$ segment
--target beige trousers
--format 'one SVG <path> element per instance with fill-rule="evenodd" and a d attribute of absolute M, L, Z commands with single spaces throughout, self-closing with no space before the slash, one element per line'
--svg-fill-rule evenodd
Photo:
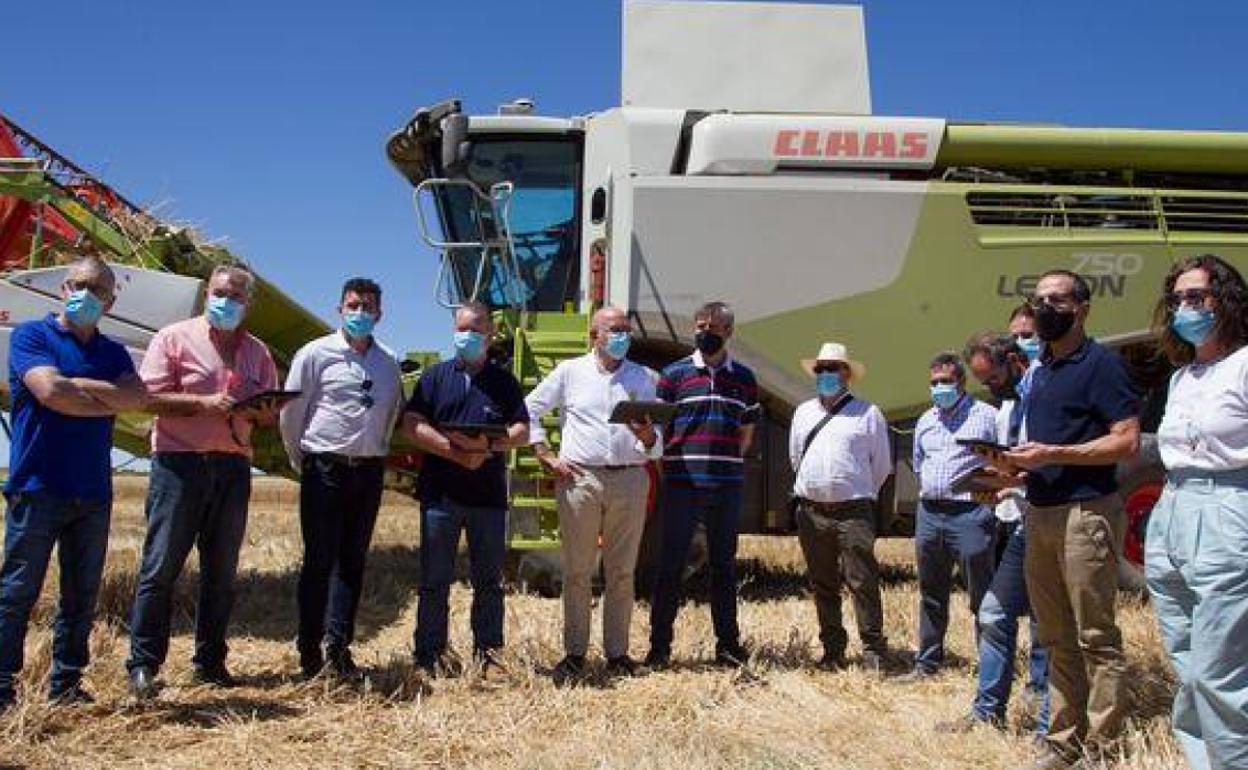
<path fill-rule="evenodd" d="M 564 576 L 562 594 L 564 617 L 564 648 L 568 655 L 584 656 L 587 652 L 590 634 L 592 610 L 592 580 L 597 562 L 600 535 L 605 581 L 603 620 L 604 651 L 609 660 L 629 653 L 629 631 L 634 601 L 634 571 L 644 525 L 649 478 L 643 466 L 615 470 L 582 467 L 581 472 L 570 480 L 561 480 L 557 486 Z"/>
<path fill-rule="evenodd" d="M 1088 746 L 1105 746 L 1119 735 L 1127 712 L 1126 665 L 1121 634 L 1116 622 L 1117 562 L 1125 528 L 1125 514 L 1118 494 L 1051 507 L 1032 506 L 1026 518 L 1026 581 L 1040 641 L 1048 648 L 1050 665 L 1049 686 L 1051 712 L 1048 739 L 1051 746 L 1070 760 L 1077 756 Z"/>

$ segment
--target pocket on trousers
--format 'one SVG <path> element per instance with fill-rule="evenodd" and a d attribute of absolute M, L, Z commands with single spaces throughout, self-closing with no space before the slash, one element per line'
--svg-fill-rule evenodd
<path fill-rule="evenodd" d="M 1100 514 L 1083 512 L 1079 528 L 1084 540 L 1083 547 L 1088 557 L 1093 560 L 1095 564 L 1105 564 L 1111 561 L 1115 552 L 1113 540 L 1113 531 L 1107 519 Z"/>

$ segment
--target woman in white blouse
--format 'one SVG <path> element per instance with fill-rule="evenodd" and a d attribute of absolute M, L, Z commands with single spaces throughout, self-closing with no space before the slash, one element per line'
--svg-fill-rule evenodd
<path fill-rule="evenodd" d="M 1146 574 L 1165 645 L 1180 682 L 1173 709 L 1173 728 L 1193 768 L 1248 768 L 1248 345 L 1248 288 L 1238 270 L 1214 255 L 1202 255 L 1183 260 L 1169 271 L 1154 323 L 1163 349 L 1178 369 L 1173 376 L 1158 440 L 1168 482 L 1149 522 L 1146 545 Z"/>

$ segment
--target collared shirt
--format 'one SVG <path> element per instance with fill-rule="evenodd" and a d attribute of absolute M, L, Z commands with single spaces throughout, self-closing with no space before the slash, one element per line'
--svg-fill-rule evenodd
<path fill-rule="evenodd" d="M 875 499 L 891 471 L 891 452 L 886 421 L 881 411 L 874 405 L 846 394 L 850 400 L 820 430 L 803 457 L 802 452 L 810 434 L 823 420 L 829 412 L 820 398 L 813 398 L 799 405 L 794 414 L 789 439 L 790 460 L 795 472 L 794 495 L 822 503 L 843 502 L 855 499 Z"/>
<path fill-rule="evenodd" d="M 10 446 L 10 474 L 4 490 L 9 494 L 43 491 L 63 497 L 102 501 L 112 500 L 111 459 L 113 417 L 86 417 L 66 415 L 43 405 L 26 387 L 23 378 L 31 369 L 51 366 L 67 379 L 76 377 L 115 382 L 135 372 L 133 361 L 124 347 L 98 331 L 84 344 L 70 330 L 62 326 L 56 315 L 50 313 L 44 319 L 28 321 L 17 326 L 11 334 L 9 355 L 12 431 Z"/>
<path fill-rule="evenodd" d="M 933 406 L 920 417 L 915 429 L 913 453 L 913 468 L 920 478 L 920 495 L 922 499 L 944 501 L 971 501 L 970 492 L 955 493 L 951 488 L 953 482 L 974 469 L 983 465 L 983 461 L 968 448 L 957 443 L 957 439 L 997 440 L 996 409 L 964 393 L 951 409 L 945 410 Z"/>
<path fill-rule="evenodd" d="M 276 387 L 277 372 L 269 351 L 261 341 L 249 333 L 243 332 L 238 343 L 232 367 L 226 365 L 210 336 L 211 327 L 202 315 L 164 326 L 151 340 L 140 367 L 140 374 L 150 393 L 181 393 L 199 395 L 226 393 L 240 401 L 253 395 Z M 189 416 L 161 415 L 156 416 L 151 442 L 152 452 L 206 452 L 239 454 L 251 458 L 250 436 L 252 427 L 250 421 L 227 415 L 201 413 Z"/>
<path fill-rule="evenodd" d="M 1138 415 L 1138 400 L 1120 357 L 1088 338 L 1077 350 L 1060 359 L 1053 359 L 1046 348 L 1042 366 L 1034 370 L 1025 403 L 1027 434 L 1032 441 L 1057 446 L 1078 445 L 1106 435 L 1113 424 Z M 1052 465 L 1032 470 L 1027 475 L 1027 499 L 1034 506 L 1049 506 L 1097 498 L 1117 491 L 1115 463 L 1094 466 Z"/>
<path fill-rule="evenodd" d="M 1167 469 L 1184 469 L 1223 471 L 1248 468 L 1248 345 L 1223 358 L 1206 364 L 1192 363 L 1177 370 L 1172 377 L 1164 416 L 1158 431 L 1158 445 L 1163 463 Z"/>
<path fill-rule="evenodd" d="M 406 409 L 423 417 L 436 428 L 446 423 L 464 423 L 509 425 L 530 422 L 520 385 L 511 373 L 490 360 L 477 374 L 470 374 L 458 358 L 434 364 L 422 373 Z M 444 496 L 463 505 L 504 508 L 508 504 L 505 463 L 502 453 L 493 453 L 477 470 L 470 470 L 445 458 L 430 454 L 425 455 L 418 480 L 420 499 L 425 503 L 435 502 Z"/>
<path fill-rule="evenodd" d="M 584 355 L 563 361 L 534 388 L 525 400 L 530 417 L 530 442 L 537 443 L 544 441 L 547 433 L 541 424 L 541 417 L 554 408 L 559 408 L 560 440 L 559 456 L 576 464 L 589 465 L 639 465 L 662 455 L 662 438 L 659 434 L 651 450 L 646 450 L 627 425 L 610 423 L 608 419 L 616 403 L 626 400 L 654 401 L 656 397 L 656 375 L 652 370 L 626 359 L 613 371 L 606 370 L 593 350 Z"/>
<path fill-rule="evenodd" d="M 718 369 L 707 366 L 700 352 L 696 350 L 692 355 L 679 360 L 664 369 L 657 387 L 657 398 L 679 406 L 672 422 L 663 457 L 664 475 L 668 480 L 704 487 L 742 484 L 744 463 L 741 453 L 741 428 L 758 420 L 757 386 L 752 370 L 728 357 Z"/>
<path fill-rule="evenodd" d="M 362 354 L 352 347 L 340 329 L 306 344 L 296 353 L 287 376 L 285 389 L 301 391 L 302 395 L 282 409 L 280 423 L 283 442 L 293 465 L 298 468 L 304 454 L 328 452 L 353 457 L 384 457 L 388 452 L 392 431 L 404 405 L 400 369 L 393 352 L 374 338 Z"/>

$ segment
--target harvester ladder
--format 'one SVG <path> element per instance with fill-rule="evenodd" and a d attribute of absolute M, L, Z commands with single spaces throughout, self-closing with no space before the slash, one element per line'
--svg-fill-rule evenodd
<path fill-rule="evenodd" d="M 589 315 L 583 313 L 561 312 L 528 312 L 513 333 L 513 372 L 527 394 L 562 361 L 585 353 L 588 346 Z M 554 477 L 546 472 L 528 447 L 510 452 L 509 467 L 511 474 L 511 511 L 513 526 L 509 534 L 509 547 L 522 550 L 555 548 L 559 546 L 558 513 L 554 490 Z M 558 451 L 560 436 L 558 418 L 548 413 L 541 421 L 547 432 L 547 442 L 553 450 Z"/>

